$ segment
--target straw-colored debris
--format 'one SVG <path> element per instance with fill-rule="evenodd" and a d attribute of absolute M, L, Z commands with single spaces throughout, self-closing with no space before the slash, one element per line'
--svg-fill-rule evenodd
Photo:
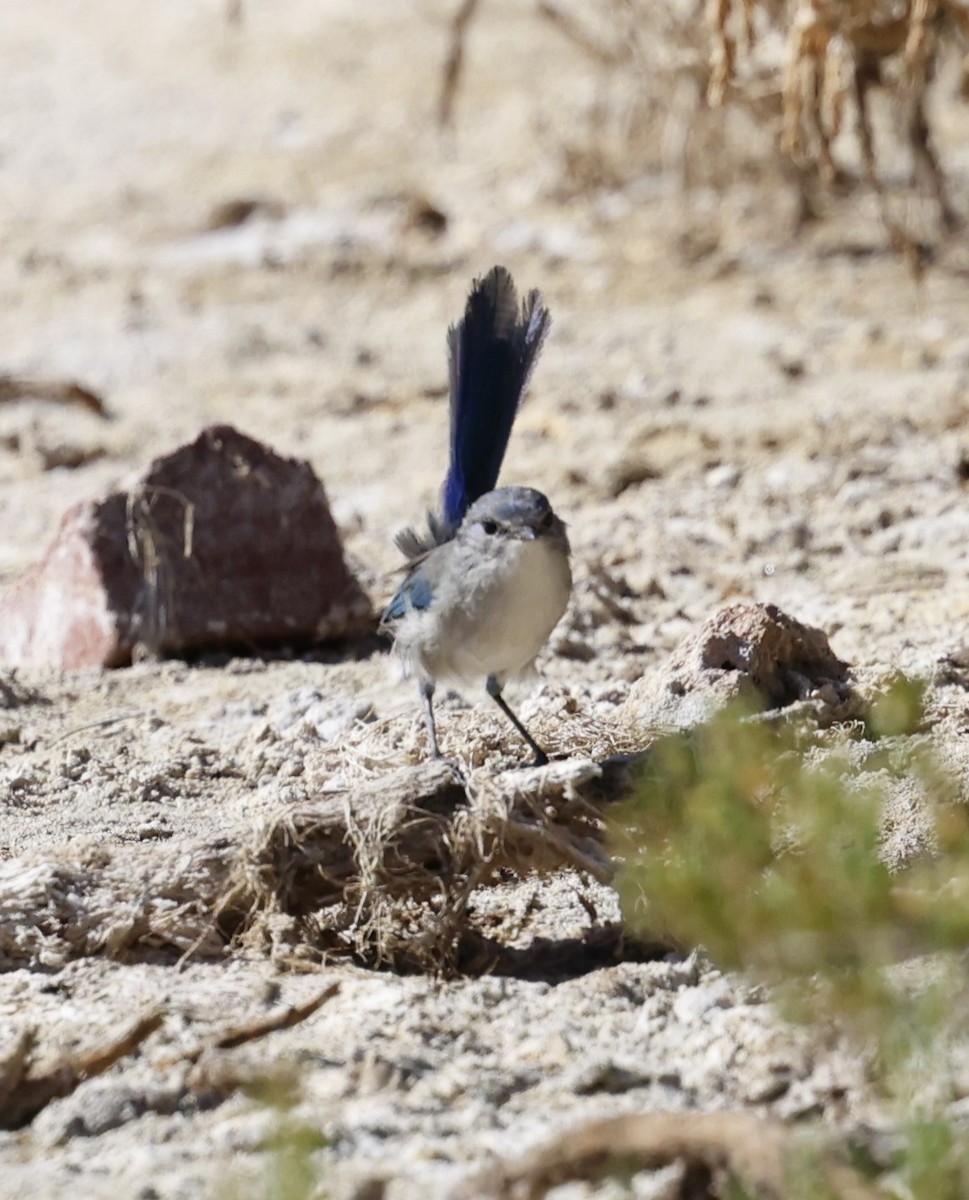
<path fill-rule="evenodd" d="M 798 1138 L 780 1124 L 745 1112 L 714 1113 L 650 1112 L 600 1121 L 570 1131 L 521 1161 L 505 1163 L 472 1182 L 473 1191 L 462 1189 L 456 1196 L 489 1196 L 509 1200 L 538 1200 L 566 1181 L 580 1180 L 599 1181 L 622 1172 L 628 1177 L 640 1170 L 681 1162 L 686 1177 L 675 1195 L 714 1195 L 723 1193 L 720 1185 L 727 1180 L 728 1193 L 752 1194 L 774 1200 L 789 1196 L 790 1176 L 805 1148 Z M 850 1167 L 832 1160 L 823 1165 L 826 1194 L 833 1200 L 876 1200 L 876 1190 Z"/>
<path fill-rule="evenodd" d="M 557 39 L 565 39 L 601 71 L 601 87 L 589 115 L 588 137 L 565 146 L 567 182 L 580 189 L 621 184 L 648 167 L 658 147 L 662 166 L 689 184 L 718 173 L 725 183 L 741 160 L 750 157 L 750 137 L 732 148 L 725 106 L 742 107 L 765 132 L 762 169 L 781 156 L 793 164 L 802 189 L 815 176 L 828 188 L 850 185 L 855 169 L 833 146 L 852 111 L 862 180 L 872 191 L 891 244 L 918 268 L 924 240 L 934 241 L 959 227 L 959 216 L 950 199 L 944 168 L 936 153 L 928 99 L 947 56 L 962 58 L 963 93 L 969 72 L 969 7 L 961 0 L 706 0 L 706 21 L 696 19 L 695 6 L 639 0 L 591 8 L 578 0 L 540 0 L 535 10 Z M 886 91 L 897 120 L 889 137 L 900 144 L 912 164 L 912 182 L 934 205 L 935 229 L 910 229 L 889 204 L 886 164 L 888 147 L 877 150 L 870 94 L 876 86 Z M 478 6 L 465 5 L 455 23 L 443 90 L 450 118 L 459 76 L 452 65 L 464 59 L 463 40 Z M 805 215 L 813 208 L 805 192 Z"/>
<path fill-rule="evenodd" d="M 319 959 L 324 954 L 352 954 L 363 961 L 434 970 L 456 964 L 470 932 L 467 903 L 472 892 L 503 869 L 522 874 L 547 874 L 569 866 L 602 881 L 610 876 L 610 865 L 600 846 L 603 826 L 596 800 L 621 792 L 621 764 L 612 779 L 591 761 L 575 760 L 540 770 L 510 772 L 491 782 L 474 780 L 467 788 L 454 768 L 443 762 L 399 771 L 354 790 L 290 808 L 228 837 L 169 847 L 111 848 L 72 860 L 51 857 L 13 860 L 0 866 L 0 967 L 56 967 L 75 957 L 132 955 L 155 946 L 199 956 L 219 955 L 233 936 L 260 943 L 282 957 Z"/>

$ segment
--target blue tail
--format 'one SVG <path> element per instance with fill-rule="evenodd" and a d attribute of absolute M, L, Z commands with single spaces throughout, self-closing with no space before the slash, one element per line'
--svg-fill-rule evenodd
<path fill-rule="evenodd" d="M 473 284 L 462 321 L 448 330 L 450 385 L 450 463 L 442 491 L 441 523 L 447 532 L 456 529 L 470 505 L 496 485 L 511 430 L 529 378 L 550 326 L 550 315 L 538 290 L 531 290 L 521 306 L 510 272 L 498 265 Z"/>

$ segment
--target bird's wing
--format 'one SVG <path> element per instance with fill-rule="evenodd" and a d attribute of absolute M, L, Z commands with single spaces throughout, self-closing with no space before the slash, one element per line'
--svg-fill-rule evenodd
<path fill-rule="evenodd" d="M 434 590 L 429 581 L 419 574 L 413 574 L 403 581 L 381 616 L 380 625 L 387 626 L 399 620 L 412 610 L 420 611 L 429 607 L 433 600 Z"/>

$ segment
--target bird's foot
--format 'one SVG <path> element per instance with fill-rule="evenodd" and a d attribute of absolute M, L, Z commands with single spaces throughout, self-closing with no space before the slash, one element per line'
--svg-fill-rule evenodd
<path fill-rule="evenodd" d="M 430 761 L 442 764 L 448 767 L 456 776 L 462 786 L 467 788 L 468 780 L 466 773 L 460 763 L 456 760 L 444 756 L 440 751 L 435 749 L 431 756 Z"/>

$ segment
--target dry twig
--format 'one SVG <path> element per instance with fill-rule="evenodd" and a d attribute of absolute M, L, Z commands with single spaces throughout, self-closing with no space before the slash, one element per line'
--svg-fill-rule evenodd
<path fill-rule="evenodd" d="M 765 1200 L 781 1200 L 790 1194 L 788 1185 L 797 1136 L 779 1123 L 741 1112 L 713 1113 L 656 1113 L 629 1115 L 593 1123 L 560 1136 L 544 1148 L 516 1163 L 506 1164 L 474 1180 L 467 1195 L 496 1197 L 502 1200 L 539 1200 L 553 1187 L 575 1179 L 599 1180 L 618 1169 L 655 1169 L 679 1160 L 685 1164 L 692 1194 L 710 1194 L 707 1189 L 716 1177 L 728 1176 Z M 877 1193 L 856 1171 L 830 1160 L 822 1167 L 831 1200 L 876 1200 Z"/>
<path fill-rule="evenodd" d="M 628 49 L 619 44 L 606 45 L 582 25 L 567 8 L 553 0 L 540 0 L 537 9 L 538 15 L 546 21 L 576 47 L 584 53 L 593 61 L 607 67 L 615 67 L 628 57 Z"/>
<path fill-rule="evenodd" d="M 444 68 L 442 83 L 438 104 L 438 124 L 443 127 L 449 126 L 453 118 L 453 109 L 463 67 L 467 30 L 478 8 L 480 0 L 462 0 L 451 22 L 449 49 Z"/>
<path fill-rule="evenodd" d="M 21 1035 L 15 1044 L 13 1052 L 0 1067 L 0 1128 L 16 1129 L 28 1124 L 49 1102 L 69 1095 L 84 1081 L 102 1074 L 118 1061 L 134 1052 L 163 1023 L 163 1012 L 158 1008 L 145 1013 L 117 1037 L 80 1055 L 64 1054 L 42 1070 L 35 1065 L 35 1034 L 31 1031 Z"/>
<path fill-rule="evenodd" d="M 233 1049 L 281 1030 L 291 1028 L 309 1018 L 338 993 L 341 985 L 338 980 L 330 983 L 308 1001 L 287 1006 L 269 1014 L 229 1028 L 209 1040 L 186 1051 L 165 1059 L 156 1065 L 162 1070 L 179 1063 L 194 1063 L 207 1054 Z"/>
<path fill-rule="evenodd" d="M 8 403 L 20 400 L 39 400 L 62 405 L 82 408 L 102 418 L 107 418 L 109 414 L 100 396 L 71 380 L 43 379 L 32 379 L 8 375 L 0 375 L 0 403 Z"/>

